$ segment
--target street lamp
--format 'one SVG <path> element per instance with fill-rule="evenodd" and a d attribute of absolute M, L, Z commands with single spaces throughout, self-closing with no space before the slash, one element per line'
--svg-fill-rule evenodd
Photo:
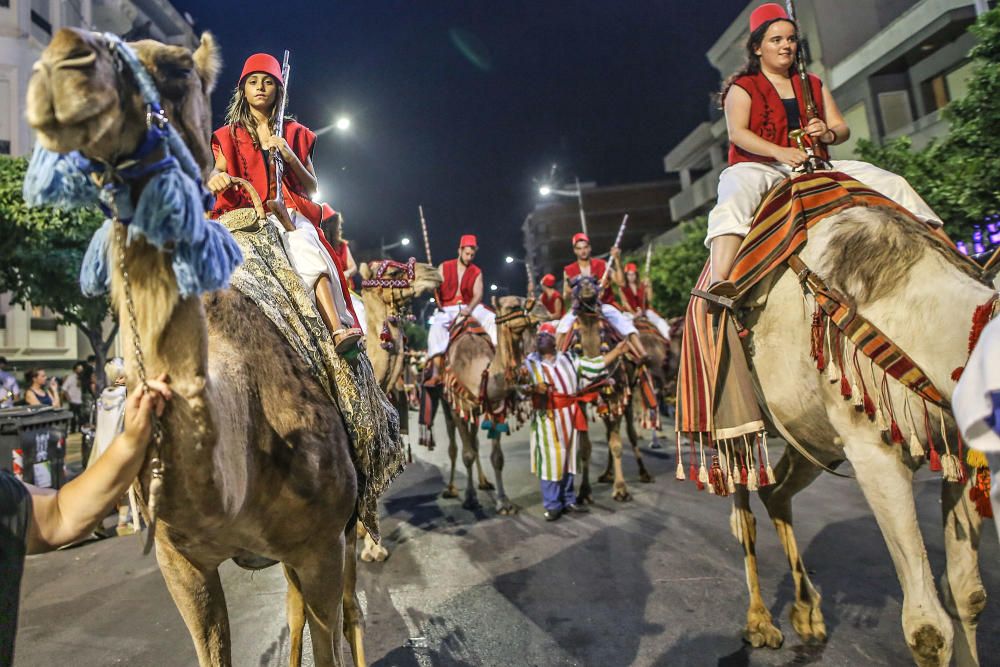
<path fill-rule="evenodd" d="M 315 136 L 320 136 L 335 129 L 338 133 L 345 134 L 350 131 L 352 124 L 352 120 L 350 116 L 344 115 L 342 114 L 335 118 L 333 122 L 315 131 Z"/>
<path fill-rule="evenodd" d="M 381 240 L 381 252 L 384 257 L 387 251 L 399 247 L 404 247 L 408 246 L 410 242 L 409 238 L 404 236 L 397 242 L 387 245 L 386 245 L 384 241 L 384 236 Z"/>
<path fill-rule="evenodd" d="M 532 268 L 530 261 L 509 255 L 505 257 L 505 263 L 509 265 L 516 263 L 524 265 L 527 276 L 527 286 L 529 293 L 533 291 L 534 287 L 534 281 Z"/>
<path fill-rule="evenodd" d="M 588 234 L 587 222 L 582 197 L 582 191 L 578 176 L 575 180 L 576 188 L 572 190 L 558 189 L 546 184 L 540 186 L 538 192 L 543 197 L 554 195 L 568 197 L 576 197 L 578 205 L 579 212 L 582 230 L 584 234 Z"/>
<path fill-rule="evenodd" d="M 499 289 L 497 284 L 493 283 L 490 285 L 490 289 L 492 292 L 496 292 Z"/>

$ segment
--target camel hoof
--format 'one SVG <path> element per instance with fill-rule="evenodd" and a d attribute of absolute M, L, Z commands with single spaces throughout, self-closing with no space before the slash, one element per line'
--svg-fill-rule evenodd
<path fill-rule="evenodd" d="M 442 498 L 456 498 L 459 496 L 457 489 L 452 485 L 447 486 L 442 493 Z"/>
<path fill-rule="evenodd" d="M 818 601 L 812 605 L 804 603 L 796 603 L 793 607 L 791 614 L 791 620 L 794 630 L 805 644 L 818 644 L 825 643 L 827 639 L 827 633 L 823 616 Z"/>
<path fill-rule="evenodd" d="M 581 489 L 581 491 L 577 493 L 576 500 L 577 504 L 585 505 L 590 504 L 591 505 L 595 503 L 589 488 L 585 490 Z"/>
<path fill-rule="evenodd" d="M 945 638 L 938 629 L 930 625 L 923 625 L 911 636 L 908 642 L 911 652 L 916 663 L 920 667 L 936 667 L 946 664 L 943 660 L 945 649 Z"/>
<path fill-rule="evenodd" d="M 365 562 L 384 562 L 389 556 L 389 551 L 379 544 L 372 544 L 364 549 L 361 554 L 361 559 Z"/>
<path fill-rule="evenodd" d="M 631 500 L 632 498 L 631 494 L 625 489 L 621 489 L 615 491 L 613 495 L 613 500 L 620 502 L 626 502 Z"/>
<path fill-rule="evenodd" d="M 650 445 L 650 448 L 656 450 L 663 449 L 663 445 L 661 444 L 659 440 L 653 440 Z"/>
<path fill-rule="evenodd" d="M 517 513 L 517 508 L 508 498 L 505 497 L 496 499 L 495 509 L 498 514 L 506 516 L 512 515 Z"/>
<path fill-rule="evenodd" d="M 476 496 L 468 494 L 462 505 L 463 508 L 470 511 L 477 511 L 481 509 L 481 505 Z"/>
<path fill-rule="evenodd" d="M 775 649 L 780 648 L 783 643 L 783 636 L 780 630 L 768 618 L 762 620 L 749 622 L 744 631 L 744 640 L 755 648 L 767 647 Z"/>
<path fill-rule="evenodd" d="M 613 474 L 609 473 L 604 473 L 597 478 L 598 483 L 611 483 L 614 479 Z"/>
<path fill-rule="evenodd" d="M 639 480 L 642 483 L 652 483 L 656 480 L 645 470 L 641 472 L 640 471 Z"/>
<path fill-rule="evenodd" d="M 480 481 L 478 485 L 478 489 L 484 491 L 491 491 L 495 490 L 495 486 L 490 482 L 484 479 Z"/>

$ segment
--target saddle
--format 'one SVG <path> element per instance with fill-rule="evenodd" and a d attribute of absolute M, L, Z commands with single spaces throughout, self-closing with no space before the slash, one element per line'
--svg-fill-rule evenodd
<path fill-rule="evenodd" d="M 453 322 L 449 331 L 449 340 L 445 355 L 447 355 L 447 351 L 454 344 L 456 340 L 465 335 L 482 336 L 490 346 L 491 350 L 496 350 L 488 333 L 479 322 L 471 315 L 462 319 L 457 319 Z"/>
<path fill-rule="evenodd" d="M 637 315 L 632 321 L 640 335 L 645 335 L 654 336 L 665 343 L 668 343 L 667 339 L 663 337 L 658 328 L 644 315 Z"/>

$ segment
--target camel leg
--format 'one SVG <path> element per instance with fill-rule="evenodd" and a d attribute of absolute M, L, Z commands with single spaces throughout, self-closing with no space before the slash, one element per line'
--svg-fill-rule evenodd
<path fill-rule="evenodd" d="M 942 505 L 947 568 L 941 580 L 942 596 L 946 607 L 953 620 L 955 632 L 954 656 L 957 666 L 979 665 L 976 638 L 979 616 L 986 604 L 986 594 L 979 572 L 978 552 L 982 525 L 982 519 L 969 497 L 970 481 L 965 484 L 942 482 Z"/>
<path fill-rule="evenodd" d="M 305 604 L 301 590 L 301 585 L 295 572 L 283 563 L 283 569 L 288 585 L 286 596 L 286 610 L 290 641 L 289 662 L 289 667 L 300 667 L 302 660 L 303 634 L 305 623 Z"/>
<path fill-rule="evenodd" d="M 642 483 L 652 483 L 654 480 L 644 465 L 644 461 L 639 448 L 639 440 L 634 419 L 634 406 L 630 403 L 626 409 L 625 417 L 626 423 L 626 430 L 637 464 L 639 472 L 639 481 Z"/>
<path fill-rule="evenodd" d="M 300 583 L 305 605 L 306 618 L 309 624 L 315 667 L 344 667 L 340 631 L 343 626 L 342 615 L 344 602 L 345 548 L 345 537 L 341 533 L 333 544 L 318 542 L 311 547 L 310 560 L 301 565 L 293 564 L 293 570 Z"/>
<path fill-rule="evenodd" d="M 478 490 L 490 491 L 495 490 L 495 486 L 489 480 L 485 475 L 482 468 L 481 462 L 478 456 L 477 457 L 475 463 L 477 473 L 478 485 Z M 470 427 L 475 431 L 475 426 L 474 424 Z"/>
<path fill-rule="evenodd" d="M 745 572 L 750 601 L 747 613 L 747 624 L 744 630 L 744 639 L 755 648 L 766 646 L 770 648 L 779 648 L 783 642 L 783 636 L 780 630 L 774 625 L 772 617 L 761 596 L 755 547 L 756 537 L 756 520 L 750 507 L 749 494 L 745 486 L 737 486 L 731 517 L 731 529 L 743 548 Z"/>
<path fill-rule="evenodd" d="M 157 560 L 168 589 L 186 625 L 194 643 L 200 667 L 226 667 L 231 665 L 231 639 L 225 598 L 216 563 L 209 565 L 195 563 L 176 549 L 166 536 L 161 534 L 155 539 Z"/>
<path fill-rule="evenodd" d="M 357 529 L 349 529 L 346 533 L 346 542 L 344 568 L 343 612 L 343 633 L 350 647 L 355 667 L 365 667 L 364 638 L 365 623 L 364 614 L 357 596 Z"/>
<path fill-rule="evenodd" d="M 827 637 L 825 624 L 821 610 L 821 597 L 812 584 L 802 560 L 792 526 L 792 497 L 813 482 L 822 473 L 821 469 L 811 464 L 795 449 L 788 447 L 775 468 L 775 484 L 760 489 L 759 496 L 768 511 L 786 555 L 792 573 L 795 589 L 795 601 L 791 613 L 792 627 L 805 643 L 825 642 Z"/>
<path fill-rule="evenodd" d="M 603 472 L 596 480 L 600 483 L 610 483 L 614 482 L 613 463 L 614 459 L 611 448 L 611 443 L 612 433 L 610 424 L 607 419 L 604 419 L 606 434 L 606 441 L 608 444 L 608 453 L 605 470 Z"/>
<path fill-rule="evenodd" d="M 455 485 L 456 463 L 458 450 L 456 440 L 456 424 L 453 415 L 449 406 L 444 405 L 442 406 L 445 419 L 447 438 L 448 436 L 448 452 L 451 464 L 450 469 L 450 474 L 448 484 L 441 497 L 450 498 L 458 498 L 458 492 Z"/>
<path fill-rule="evenodd" d="M 356 537 L 364 540 L 364 547 L 361 552 L 361 560 L 365 562 L 383 562 L 388 558 L 389 554 L 388 550 L 384 546 L 384 539 L 382 543 L 376 543 L 369 533 L 360 522 L 357 522 Z"/>
<path fill-rule="evenodd" d="M 917 520 L 912 484 L 912 473 L 903 463 L 898 451 L 885 445 L 876 437 L 859 436 L 845 439 L 845 452 L 853 467 L 859 484 L 874 514 L 893 561 L 903 593 L 902 624 L 906 641 L 917 664 L 926 667 L 949 664 L 952 651 L 953 627 L 939 600 Z"/>
<path fill-rule="evenodd" d="M 472 511 L 478 511 L 481 507 L 476 489 L 477 481 L 474 475 L 474 468 L 479 458 L 477 433 L 474 422 L 460 421 L 457 425 L 463 447 L 462 456 L 467 472 L 467 486 L 463 508 Z"/>
<path fill-rule="evenodd" d="M 504 456 L 501 444 L 501 438 L 498 436 L 492 440 L 491 462 L 494 470 L 497 488 L 496 501 L 496 510 L 499 514 L 506 515 L 511 514 L 516 512 L 516 508 L 506 495 L 502 474 L 504 465 Z"/>
<path fill-rule="evenodd" d="M 620 433 L 619 424 L 615 423 L 610 435 L 609 440 L 610 457 L 613 461 L 614 469 L 613 499 L 617 501 L 623 502 L 631 500 L 631 495 L 628 491 L 623 472 L 622 459 L 622 453 L 623 447 Z"/>
<path fill-rule="evenodd" d="M 580 464 L 579 471 L 581 478 L 580 488 L 577 494 L 577 502 L 580 504 L 593 504 L 592 490 L 589 478 L 589 466 L 592 453 L 592 444 L 589 435 L 589 431 L 580 431 L 578 434 L 578 444 Z"/>

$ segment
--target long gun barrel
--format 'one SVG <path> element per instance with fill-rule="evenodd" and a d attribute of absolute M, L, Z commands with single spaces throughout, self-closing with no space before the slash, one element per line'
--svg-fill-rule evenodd
<path fill-rule="evenodd" d="M 274 136 L 283 137 L 283 131 L 288 92 L 288 87 L 290 72 L 289 58 L 291 53 L 285 49 L 283 58 L 282 71 L 283 86 L 275 121 Z M 283 204 L 283 191 L 282 184 L 285 164 L 280 152 L 276 149 L 272 149 L 271 156 L 275 166 L 275 200 Z"/>
<path fill-rule="evenodd" d="M 625 214 L 619 229 L 612 249 L 619 248 L 626 228 L 629 216 Z M 614 257 L 609 257 L 604 275 L 601 279 L 601 283 L 602 287 L 606 287 L 610 276 L 612 265 L 614 261 Z"/>
<path fill-rule="evenodd" d="M 802 87 L 804 104 L 806 108 L 807 119 L 803 126 L 810 120 L 818 117 L 818 110 L 814 100 L 809 82 L 807 67 L 807 59 L 805 49 L 805 44 L 802 38 L 802 31 L 796 16 L 793 0 L 786 0 L 786 9 L 789 17 L 795 25 L 797 35 L 799 39 L 796 51 L 796 66 Z"/>

